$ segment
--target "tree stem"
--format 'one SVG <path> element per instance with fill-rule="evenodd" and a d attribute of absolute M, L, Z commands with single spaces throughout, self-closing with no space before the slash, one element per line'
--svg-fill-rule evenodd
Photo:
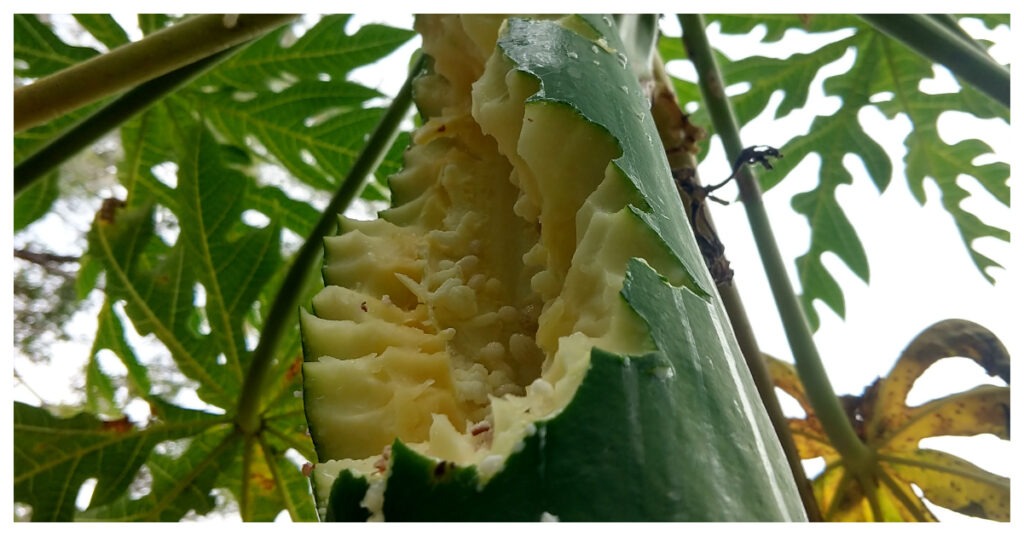
<path fill-rule="evenodd" d="M 294 19 L 298 15 L 264 14 L 243 14 L 231 19 L 224 15 L 212 15 L 195 16 L 144 38 L 53 74 L 14 91 L 14 132 L 16 133 L 123 91 L 234 46 L 250 40 Z"/>
<path fill-rule="evenodd" d="M 15 195 L 86 147 L 93 143 L 108 132 L 207 71 L 244 46 L 236 45 L 143 83 L 125 93 L 96 112 L 78 123 L 14 166 L 14 191 Z"/>
<path fill-rule="evenodd" d="M 757 183 L 749 167 L 744 167 L 737 176 L 740 194 L 769 283 L 795 360 L 795 365 L 813 408 L 832 444 L 844 458 L 843 462 L 859 468 L 869 457 L 868 449 L 856 434 L 831 386 L 800 304 L 789 280 L 781 254 L 775 241 Z M 724 92 L 725 84 L 707 39 L 703 17 L 699 15 L 678 15 L 683 31 L 684 46 L 696 69 L 702 94 L 716 132 L 720 135 L 730 161 L 734 161 L 743 149 L 736 120 L 729 102 Z"/>
<path fill-rule="evenodd" d="M 410 72 L 404 84 L 371 136 L 341 185 L 324 211 L 321 218 L 296 254 L 276 296 L 263 326 L 260 340 L 254 352 L 253 358 L 242 389 L 237 412 L 237 423 L 244 433 L 252 435 L 258 432 L 262 423 L 262 410 L 260 398 L 266 378 L 281 339 L 287 327 L 295 324 L 295 315 L 307 278 L 317 271 L 323 251 L 323 239 L 336 228 L 338 215 L 349 205 L 363 187 L 366 178 L 379 166 L 398 134 L 401 121 L 405 118 L 412 104 L 412 81 L 423 67 L 424 61 L 422 55 Z"/>

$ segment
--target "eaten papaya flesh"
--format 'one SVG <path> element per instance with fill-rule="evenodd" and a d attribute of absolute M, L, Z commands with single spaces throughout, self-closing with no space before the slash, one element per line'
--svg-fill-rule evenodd
<path fill-rule="evenodd" d="M 599 520 L 784 521 L 805 519 L 795 486 L 686 221 L 643 93 L 629 67 L 611 17 L 585 16 L 539 19 L 447 15 L 416 18 L 431 68 L 415 82 L 415 100 L 424 120 L 406 154 L 404 170 L 391 178 L 392 206 L 372 222 L 340 218 L 339 234 L 325 240 L 324 289 L 302 315 L 304 398 L 309 425 L 319 459 L 312 476 L 320 514 L 324 520 L 594 521 Z"/>

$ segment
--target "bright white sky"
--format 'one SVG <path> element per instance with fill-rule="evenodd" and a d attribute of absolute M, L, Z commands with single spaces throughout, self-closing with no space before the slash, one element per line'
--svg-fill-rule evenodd
<path fill-rule="evenodd" d="M 864 113 L 860 119 L 890 153 L 894 166 L 894 177 L 886 193 L 880 196 L 855 157 L 844 162 L 854 176 L 854 185 L 839 188 L 840 201 L 866 249 L 871 269 L 871 282 L 867 286 L 834 258 L 824 260 L 844 290 L 847 306 L 845 321 L 823 306 L 817 307 L 822 324 L 815 337 L 837 394 L 858 394 L 879 375 L 885 375 L 909 340 L 932 323 L 949 318 L 967 318 L 991 329 L 1013 353 L 1021 347 L 1019 306 L 1011 309 L 1011 296 L 1022 296 L 1009 246 L 994 240 L 983 240 L 978 247 L 1008 268 L 992 272 L 998 283 L 992 287 L 972 264 L 950 217 L 941 206 L 937 187 L 928 184 L 928 201 L 922 208 L 911 196 L 902 173 L 903 139 L 910 127 L 906 120 L 887 121 L 878 113 Z M 736 274 L 736 280 L 763 350 L 778 357 L 791 358 L 741 204 L 712 205 L 713 216 Z M 817 182 L 817 159 L 804 160 L 782 184 L 765 195 L 765 202 L 782 255 L 792 260 L 806 251 L 810 234 L 804 219 L 792 210 L 788 202 L 794 194 L 811 189 Z M 775 94 L 766 112 L 741 131 L 745 143 L 781 146 L 792 135 L 805 132 L 814 115 L 826 115 L 838 108 L 838 102 L 824 97 L 820 85 L 825 76 L 842 72 L 853 62 L 851 53 L 817 75 L 806 112 L 797 112 L 781 121 L 772 118 L 782 94 Z M 978 367 L 960 358 L 934 367 L 911 393 L 912 404 L 984 383 L 1002 383 L 985 376 Z M 943 138 L 952 143 L 966 137 L 978 137 L 991 145 L 1001 160 L 1016 164 L 1010 127 L 997 120 L 987 122 L 948 117 L 941 122 Z M 950 438 L 924 444 L 960 455 L 987 469 L 1002 473 L 1012 465 L 1009 443 L 988 437 Z M 401 83 L 407 60 L 418 41 L 403 48 L 377 69 L 357 73 L 363 82 L 393 96 Z M 18 362 L 18 370 L 45 398 L 60 400 L 78 366 L 61 367 L 69 376 L 52 370 L 35 370 Z M 776 55 L 779 48 L 757 49 L 748 38 L 720 36 L 713 25 L 708 31 L 711 42 L 733 58 L 752 53 Z M 1009 221 L 1009 212 L 995 201 L 971 199 L 965 205 L 993 224 L 1019 232 L 1019 223 Z M 729 165 L 717 140 L 700 171 L 705 178 L 727 177 Z M 980 24 L 967 27 L 972 33 L 1001 43 L 992 53 L 1002 62 L 1010 59 L 1009 31 L 987 32 Z M 929 90 L 945 93 L 954 82 L 941 67 Z M 408 27 L 411 16 L 357 17 L 357 21 L 383 21 Z M 84 360 L 89 349 L 74 346 L 60 349 L 71 352 L 68 361 Z M 16 384 L 13 398 L 37 404 L 38 399 Z M 800 52 L 816 49 L 822 41 L 794 39 Z M 94 329 L 96 318 L 77 318 L 85 334 Z M 678 35 L 678 25 L 670 17 L 663 26 L 670 35 Z M 981 191 L 971 178 L 960 182 L 972 192 Z M 943 511 L 943 520 L 974 520 Z M 732 185 L 719 194 L 725 199 L 736 196 Z M 48 225 L 42 244 L 51 241 L 50 232 L 61 232 Z M 685 67 L 674 72 L 687 77 Z M 797 280 L 791 261 L 791 279 Z"/>

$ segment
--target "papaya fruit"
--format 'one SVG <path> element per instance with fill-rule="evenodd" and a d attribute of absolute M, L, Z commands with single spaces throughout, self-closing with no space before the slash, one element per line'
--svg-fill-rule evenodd
<path fill-rule="evenodd" d="M 644 95 L 631 71 L 612 18 L 599 16 L 525 17 L 437 15 L 416 18 L 429 68 L 416 80 L 414 98 L 423 120 L 406 152 L 404 169 L 389 179 L 393 205 L 370 222 L 340 218 L 338 235 L 325 238 L 324 287 L 300 318 L 305 359 L 303 374 L 306 415 L 319 459 L 311 475 L 323 520 L 560 521 L 803 521 L 803 509 L 779 445 L 753 385 L 685 217 Z"/>

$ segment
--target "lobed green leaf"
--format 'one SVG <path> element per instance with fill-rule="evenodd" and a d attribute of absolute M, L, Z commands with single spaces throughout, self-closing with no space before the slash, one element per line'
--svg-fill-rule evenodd
<path fill-rule="evenodd" d="M 152 386 L 146 366 L 140 362 L 134 350 L 126 339 L 124 328 L 119 317 L 114 312 L 111 301 L 107 298 L 101 308 L 97 321 L 98 325 L 96 335 L 90 353 L 90 362 L 95 361 L 97 353 L 104 348 L 113 352 L 127 369 L 127 382 L 130 393 L 147 399 L 152 391 Z"/>
<path fill-rule="evenodd" d="M 355 68 L 373 63 L 383 58 L 411 39 L 414 35 L 413 31 L 380 25 L 364 25 L 353 35 L 345 31 L 352 15 L 347 14 L 325 16 L 293 43 L 286 44 L 293 31 L 292 27 L 286 26 L 259 39 L 199 83 L 260 92 L 268 90 L 268 81 L 311 81 L 327 79 L 340 82 Z"/>
<path fill-rule="evenodd" d="M 75 14 L 74 17 L 76 21 L 99 41 L 111 50 L 121 45 L 129 43 L 130 39 L 125 31 L 110 14 Z"/>
<path fill-rule="evenodd" d="M 96 485 L 90 505 L 94 507 L 109 503 L 124 492 L 155 445 L 166 440 L 197 434 L 223 421 L 221 417 L 164 405 L 153 423 L 140 428 L 126 418 L 107 422 L 83 413 L 67 418 L 56 417 L 43 409 L 16 402 L 14 406 L 14 480 L 15 500 L 33 506 L 33 521 L 71 521 L 75 516 L 75 502 L 79 489 L 87 478 L 96 478 Z"/>
<path fill-rule="evenodd" d="M 58 172 L 51 172 L 22 191 L 14 200 L 13 218 L 14 222 L 13 231 L 16 233 L 47 214 L 54 203 L 60 195 L 59 180 Z"/>
<path fill-rule="evenodd" d="M 238 93 L 227 91 L 201 96 L 205 114 L 213 127 L 233 143 L 245 146 L 247 137 L 254 138 L 297 179 L 321 190 L 332 190 L 338 186 L 357 157 L 365 141 L 362 134 L 372 129 L 380 119 L 381 110 L 362 108 L 367 100 L 380 96 L 379 92 L 348 82 L 302 81 L 278 93 L 265 91 L 240 102 Z"/>
<path fill-rule="evenodd" d="M 721 60 L 727 84 L 750 83 L 750 89 L 732 98 L 739 122 L 745 123 L 763 111 L 773 93 L 780 90 L 784 97 L 774 115 L 779 119 L 805 106 L 809 87 L 820 69 L 841 57 L 851 47 L 857 54 L 850 70 L 825 80 L 825 94 L 842 98 L 842 105 L 834 115 L 816 117 L 807 133 L 786 141 L 770 141 L 782 148 L 786 158 L 778 162 L 774 173 L 763 175 L 762 188 L 771 189 L 808 155 L 817 154 L 821 160 L 818 186 L 793 198 L 793 207 L 807 217 L 812 233 L 809 250 L 797 260 L 803 305 L 813 327 L 819 322 L 812 303 L 819 299 L 842 317 L 846 306 L 840 286 L 820 261 L 822 253 L 834 252 L 854 273 L 867 282 L 870 273 L 863 246 L 835 196 L 837 186 L 853 182 L 842 161 L 848 153 L 860 157 L 876 187 L 883 192 L 891 181 L 892 165 L 886 153 L 861 126 L 857 116 L 864 107 L 874 106 L 890 118 L 903 113 L 915 127 L 907 137 L 906 176 L 912 192 L 924 203 L 924 179 L 933 178 L 942 193 L 942 203 L 954 220 L 971 257 L 986 279 L 994 280 L 987 270 L 1000 265 L 974 248 L 976 239 L 986 237 L 1008 240 L 1010 234 L 960 207 L 969 194 L 956 180 L 963 175 L 974 177 L 989 194 L 1008 207 L 1008 165 L 1002 162 L 975 164 L 978 158 L 993 153 L 989 146 L 979 140 L 965 140 L 951 145 L 940 138 L 936 127 L 940 113 L 959 110 L 980 118 L 1008 118 L 1008 111 L 969 87 L 954 93 L 931 95 L 920 91 L 920 84 L 934 73 L 932 63 L 849 16 L 831 15 L 798 16 L 790 15 L 759 16 L 717 15 L 708 19 L 719 22 L 722 33 L 747 33 L 760 26 L 765 29 L 764 43 L 778 40 L 790 29 L 815 33 L 854 27 L 858 33 L 825 45 L 810 54 L 794 54 L 784 59 L 749 57 L 737 61 Z M 674 49 L 662 47 L 663 52 L 675 53 Z M 701 110 L 694 115 L 699 122 Z"/>
<path fill-rule="evenodd" d="M 71 46 L 64 43 L 49 26 L 33 15 L 15 14 L 14 19 L 14 77 L 37 78 L 45 76 L 95 56 L 99 53 L 92 48 Z M 41 178 L 18 194 L 14 201 L 14 232 L 20 231 L 49 212 L 60 193 L 60 170 L 58 169 Z M 20 162 L 48 143 L 66 129 L 94 111 L 98 105 L 92 105 L 61 117 L 43 125 L 18 133 L 14 138 L 14 162 Z"/>
<path fill-rule="evenodd" d="M 201 515 L 208 513 L 216 506 L 216 499 L 211 493 L 218 476 L 230 466 L 231 457 L 242 443 L 230 424 L 222 424 L 205 430 L 193 432 L 194 437 L 180 456 L 173 456 L 153 452 L 147 460 L 146 465 L 152 478 L 148 493 L 135 500 L 127 495 L 120 495 L 117 500 L 101 506 L 95 504 L 80 517 L 84 520 L 101 521 L 178 521 L 191 512 Z"/>
<path fill-rule="evenodd" d="M 48 25 L 44 23 L 36 15 L 14 14 L 14 46 L 15 76 L 29 78 L 38 78 L 66 68 L 99 54 L 93 48 L 68 45 L 57 36 Z"/>

